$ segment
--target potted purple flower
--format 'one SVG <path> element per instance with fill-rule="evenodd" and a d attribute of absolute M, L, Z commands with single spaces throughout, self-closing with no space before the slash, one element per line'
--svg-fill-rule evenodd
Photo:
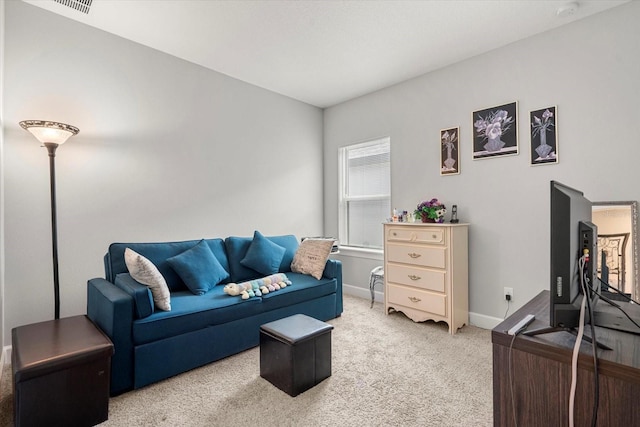
<path fill-rule="evenodd" d="M 414 212 L 414 218 L 419 219 L 424 223 L 444 223 L 444 216 L 446 212 L 446 206 L 440 202 L 439 202 L 437 198 L 434 198 L 428 201 L 424 201 L 419 204 Z"/>

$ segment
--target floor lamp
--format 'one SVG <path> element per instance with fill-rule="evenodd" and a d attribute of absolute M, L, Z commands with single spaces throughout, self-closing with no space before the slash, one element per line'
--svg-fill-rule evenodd
<path fill-rule="evenodd" d="M 53 268 L 54 284 L 55 319 L 59 319 L 60 315 L 59 281 L 58 266 L 57 239 L 56 193 L 55 176 L 55 152 L 58 146 L 64 143 L 71 136 L 78 134 L 79 129 L 73 126 L 56 122 L 36 120 L 26 120 L 19 123 L 21 127 L 34 135 L 47 149 L 49 157 L 50 179 L 51 211 L 52 237 Z"/>

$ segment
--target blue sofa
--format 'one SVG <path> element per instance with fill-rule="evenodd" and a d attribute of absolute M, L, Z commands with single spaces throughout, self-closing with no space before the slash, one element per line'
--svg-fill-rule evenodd
<path fill-rule="evenodd" d="M 203 295 L 194 295 L 166 260 L 196 246 L 201 240 L 158 243 L 112 243 L 104 257 L 105 277 L 88 280 L 87 316 L 111 338 L 115 349 L 111 366 L 111 396 L 150 384 L 259 345 L 259 325 L 291 315 L 301 313 L 324 321 L 340 316 L 343 310 L 342 285 L 342 267 L 340 261 L 329 259 L 319 280 L 309 275 L 291 272 L 290 265 L 299 244 L 294 235 L 266 236 L 269 240 L 285 249 L 279 269 L 290 279 L 291 285 L 279 290 L 244 300 L 239 296 L 229 296 L 223 292 L 224 284 L 231 282 L 238 283 L 266 276 L 240 263 L 252 242 L 252 237 L 229 237 L 225 239 L 204 239 L 214 255 L 230 276 Z M 123 257 L 127 247 L 151 261 L 162 274 L 170 290 L 171 312 L 155 309 L 149 288 L 137 282 L 129 274 Z"/>

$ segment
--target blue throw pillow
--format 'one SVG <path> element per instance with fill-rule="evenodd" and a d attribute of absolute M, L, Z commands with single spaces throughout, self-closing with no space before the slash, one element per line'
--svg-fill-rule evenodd
<path fill-rule="evenodd" d="M 249 247 L 245 256 L 240 262 L 244 266 L 252 269 L 264 275 L 270 275 L 279 272 L 280 265 L 285 253 L 286 249 L 268 239 L 256 230 L 252 242 Z"/>
<path fill-rule="evenodd" d="M 207 243 L 203 239 L 198 244 L 176 256 L 167 259 L 167 261 L 180 277 L 192 293 L 198 295 L 202 295 L 210 290 L 217 284 L 229 277 L 229 273 L 225 270 L 213 254 Z"/>

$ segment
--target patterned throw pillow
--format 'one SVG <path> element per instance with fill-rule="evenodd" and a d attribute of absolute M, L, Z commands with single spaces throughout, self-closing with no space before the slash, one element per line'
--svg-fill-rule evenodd
<path fill-rule="evenodd" d="M 332 248 L 334 241 L 330 239 L 305 239 L 298 248 L 294 256 L 291 266 L 291 271 L 310 275 L 319 280 L 322 276 L 327 260 Z"/>
<path fill-rule="evenodd" d="M 139 254 L 129 248 L 126 247 L 124 255 L 126 265 L 132 277 L 137 281 L 149 287 L 152 294 L 155 306 L 160 310 L 167 311 L 171 311 L 170 298 L 170 293 L 166 281 L 155 265 L 151 261 Z"/>

